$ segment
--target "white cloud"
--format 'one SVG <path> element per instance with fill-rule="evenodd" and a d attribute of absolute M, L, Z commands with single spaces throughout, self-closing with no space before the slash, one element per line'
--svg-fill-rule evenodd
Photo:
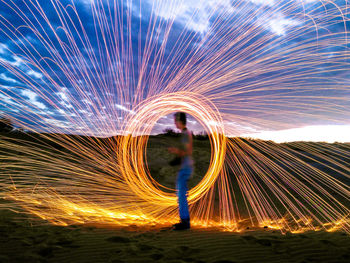
<path fill-rule="evenodd" d="M 29 76 L 36 77 L 34 78 L 41 79 L 43 76 L 43 74 L 34 70 L 29 68 L 26 62 L 21 58 L 17 56 L 14 56 L 13 59 L 15 61 L 11 61 L 9 60 L 4 58 L 0 58 L 1 61 L 10 65 L 14 67 L 17 67 L 21 69 L 26 72 Z M 0 55 L 1 53 L 1 44 L 0 46 Z"/>
<path fill-rule="evenodd" d="M 300 141 L 320 141 L 332 143 L 335 142 L 350 142 L 350 125 L 320 125 L 316 126 L 309 126 L 298 128 L 284 130 L 274 131 L 265 131 L 257 133 L 249 134 L 242 135 L 242 136 L 266 140 L 272 140 L 279 143 L 283 142 Z"/>
<path fill-rule="evenodd" d="M 16 87 L 4 85 L 0 85 L 0 88 L 3 89 L 10 90 L 8 89 L 13 89 Z"/>
<path fill-rule="evenodd" d="M 55 93 L 61 100 L 59 103 L 63 106 L 69 109 L 72 109 L 73 107 L 70 103 L 70 97 L 68 89 L 65 87 L 60 87 L 60 91 Z"/>
<path fill-rule="evenodd" d="M 149 5 L 153 6 L 152 11 L 154 14 L 168 20 L 175 19 L 175 21 L 182 24 L 191 30 L 193 30 L 202 34 L 206 33 L 210 27 L 210 15 L 215 14 L 215 10 L 222 12 L 224 10 L 228 13 L 241 13 L 248 16 L 246 8 L 238 8 L 228 0 L 181 0 L 166 0 L 160 1 L 146 0 Z M 259 17 L 258 21 L 258 25 L 263 27 L 278 35 L 285 35 L 288 27 L 300 25 L 300 23 L 294 20 L 288 19 L 279 11 L 274 11 L 274 6 L 278 7 L 275 0 L 242 0 L 252 5 L 251 12 L 255 9 L 260 11 L 254 14 Z M 310 3 L 317 0 L 298 0 L 305 3 Z M 275 14 L 272 16 L 264 16 L 265 11 L 270 14 Z"/>
<path fill-rule="evenodd" d="M 5 73 L 1 73 L 0 76 L 1 79 L 6 81 L 9 82 L 13 83 L 17 83 L 18 81 L 5 75 Z"/>
<path fill-rule="evenodd" d="M 250 125 L 251 126 L 249 126 L 245 124 L 241 124 L 237 122 L 233 121 L 224 121 L 225 133 L 226 134 L 229 136 L 237 136 L 238 134 L 247 133 L 253 133 L 258 132 L 258 127 L 254 127 Z"/>
<path fill-rule="evenodd" d="M 7 109 L 14 112 L 19 113 L 19 110 L 14 108 L 8 107 L 8 105 L 11 105 L 19 108 L 23 108 L 23 105 L 16 102 L 12 100 L 12 98 L 1 93 L 0 94 L 0 105 L 5 106 L 6 106 Z"/>
<path fill-rule="evenodd" d="M 26 65 L 25 61 L 19 57 L 18 56 L 14 56 L 13 59 L 15 61 L 10 61 L 6 59 L 2 58 L 0 59 L 3 61 L 4 61 L 14 67 L 19 67 L 25 65 Z"/>
<path fill-rule="evenodd" d="M 0 43 L 0 54 L 5 54 L 6 53 L 6 49 L 8 49 L 8 46 L 5 44 Z"/>
<path fill-rule="evenodd" d="M 80 2 L 86 6 L 86 7 L 90 7 L 91 5 L 95 0 L 79 0 L 79 2 Z"/>
<path fill-rule="evenodd" d="M 10 97 L 6 96 L 5 95 L 0 93 L 0 101 L 3 102 L 7 103 L 8 104 L 17 105 L 17 103 L 13 101 Z"/>
<path fill-rule="evenodd" d="M 288 27 L 295 26 L 299 25 L 300 23 L 295 20 L 289 19 L 284 18 L 280 13 L 277 17 L 272 19 L 267 22 L 269 23 L 264 23 L 263 25 L 265 24 L 269 30 L 278 35 L 285 35 Z"/>
<path fill-rule="evenodd" d="M 38 79 L 42 78 L 44 76 L 42 74 L 33 70 L 29 70 L 28 72 L 27 70 L 27 74 L 34 77 Z"/>
<path fill-rule="evenodd" d="M 67 129 L 68 128 L 72 128 L 74 127 L 70 122 L 66 121 L 58 120 L 54 119 L 44 118 L 42 122 L 42 123 L 51 125 L 56 127 L 61 128 Z"/>
<path fill-rule="evenodd" d="M 275 4 L 275 1 L 273 0 L 246 0 L 248 1 L 258 5 L 266 5 L 271 6 Z"/>
<path fill-rule="evenodd" d="M 63 109 L 59 109 L 58 112 L 62 114 L 66 114 L 66 113 Z"/>
<path fill-rule="evenodd" d="M 210 25 L 210 16 L 215 10 L 219 9 L 224 8 L 228 11 L 232 8 L 231 4 L 229 0 L 175 0 L 169 0 L 157 1 L 156 5 L 154 2 L 155 1 L 147 0 L 150 6 L 155 6 L 152 10 L 154 14 L 165 19 L 176 19 L 176 21 L 184 25 L 189 29 L 199 32 L 203 34 L 209 29 Z"/>
<path fill-rule="evenodd" d="M 125 111 L 129 111 L 128 110 L 125 106 L 119 104 L 115 104 L 117 108 Z"/>
<path fill-rule="evenodd" d="M 77 117 L 77 115 L 75 113 L 67 112 L 66 111 L 62 109 L 58 109 L 57 111 L 62 115 L 72 117 Z"/>
<path fill-rule="evenodd" d="M 298 0 L 304 2 L 307 4 L 310 3 L 319 2 L 319 0 Z"/>
<path fill-rule="evenodd" d="M 199 123 L 195 120 L 193 120 L 187 119 L 187 122 L 191 124 L 196 124 Z"/>
<path fill-rule="evenodd" d="M 28 90 L 23 90 L 22 89 L 21 94 L 24 96 L 28 98 L 30 103 L 35 106 L 38 107 L 38 108 L 44 110 L 42 109 L 47 109 L 46 105 L 38 101 L 37 100 L 38 96 L 35 92 Z"/>
<path fill-rule="evenodd" d="M 64 92 L 57 92 L 56 95 L 58 95 L 63 101 L 68 102 L 68 97 L 66 93 Z"/>
<path fill-rule="evenodd" d="M 128 112 L 132 114 L 134 114 L 136 113 L 132 110 L 127 109 L 125 106 L 119 104 L 115 104 L 116 107 L 121 110 L 124 111 Z"/>
<path fill-rule="evenodd" d="M 86 104 L 93 105 L 93 104 L 90 100 L 84 99 L 81 101 L 84 102 Z"/>

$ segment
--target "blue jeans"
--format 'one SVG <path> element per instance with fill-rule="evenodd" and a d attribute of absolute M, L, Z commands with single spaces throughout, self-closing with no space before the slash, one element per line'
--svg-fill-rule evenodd
<path fill-rule="evenodd" d="M 188 205 L 187 198 L 187 182 L 192 174 L 193 168 L 189 166 L 185 167 L 181 167 L 179 171 L 177 176 L 176 185 L 176 191 L 178 199 L 179 210 L 179 214 L 181 219 L 188 219 L 190 218 Z"/>

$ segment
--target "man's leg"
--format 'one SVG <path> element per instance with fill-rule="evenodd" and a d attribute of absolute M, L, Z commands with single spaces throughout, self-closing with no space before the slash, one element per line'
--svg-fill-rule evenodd
<path fill-rule="evenodd" d="M 176 187 L 178 199 L 179 211 L 179 215 L 181 220 L 181 224 L 186 228 L 189 228 L 190 224 L 190 218 L 188 205 L 187 198 L 187 182 L 191 174 L 192 170 L 190 169 L 181 169 L 178 174 Z"/>

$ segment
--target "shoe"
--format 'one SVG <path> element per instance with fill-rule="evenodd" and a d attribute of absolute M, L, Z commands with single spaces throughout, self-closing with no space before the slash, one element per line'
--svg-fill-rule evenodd
<path fill-rule="evenodd" d="M 174 230 L 181 230 L 190 229 L 190 220 L 188 219 L 181 219 L 181 222 L 179 223 L 174 224 L 173 227 L 174 225 Z"/>

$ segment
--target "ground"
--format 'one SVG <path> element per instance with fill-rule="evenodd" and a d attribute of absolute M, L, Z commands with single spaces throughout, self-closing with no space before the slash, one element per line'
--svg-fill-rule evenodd
<path fill-rule="evenodd" d="M 91 225 L 54 226 L 20 215 L 8 210 L 0 210 L 0 262 L 116 262 L 211 262 L 221 263 L 228 262 L 314 262 L 350 262 L 350 236 L 343 232 L 312 231 L 299 234 L 282 234 L 278 231 L 269 229 L 249 230 L 240 233 L 220 231 L 216 229 L 195 228 L 184 231 L 173 231 L 165 226 L 151 226 L 141 227 L 137 226 L 119 227 Z"/>
<path fill-rule="evenodd" d="M 241 232 L 227 232 L 214 228 L 194 227 L 190 230 L 182 231 L 172 231 L 169 225 L 129 226 L 120 227 L 109 225 L 82 225 L 56 226 L 24 214 L 19 214 L 4 208 L 0 208 L 0 263 L 11 262 L 127 262 L 205 262 L 209 263 L 240 262 L 296 262 L 300 263 L 315 262 L 319 263 L 344 262 L 350 262 L 350 235 L 344 232 L 311 231 L 297 234 L 288 233 L 283 234 L 279 231 L 268 228 L 258 229 L 249 228 Z M 167 165 L 172 156 L 167 151 L 167 147 L 175 144 L 175 138 L 170 138 L 159 136 L 150 139 L 147 151 L 147 157 L 152 176 L 165 186 L 174 187 L 177 168 Z M 208 140 L 196 140 L 195 145 L 194 157 L 196 162 L 195 172 L 189 186 L 192 187 L 200 181 L 210 162 L 210 144 Z M 288 146 L 292 149 L 302 152 L 303 143 Z M 344 147 L 347 152 L 350 146 L 339 143 L 338 148 Z M 334 145 L 320 145 L 319 148 L 326 149 Z M 305 155 L 299 156 L 309 163 Z M 55 146 L 59 152 L 66 150 Z M 2 207 L 16 207 L 7 204 Z M 320 169 L 327 169 L 323 165 Z M 311 165 L 320 165 L 317 162 Z M 28 140 L 23 134 L 23 139 Z M 0 200 L 4 205 L 5 200 Z M 2 153 L 8 154 L 8 150 Z"/>

